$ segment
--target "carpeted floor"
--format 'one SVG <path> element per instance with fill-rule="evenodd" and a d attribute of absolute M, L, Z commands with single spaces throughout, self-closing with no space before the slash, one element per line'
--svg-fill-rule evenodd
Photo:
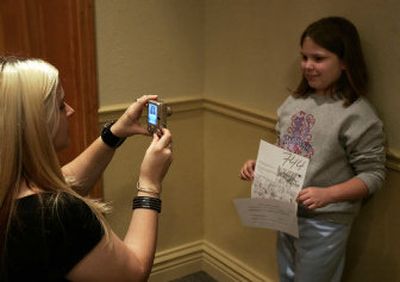
<path fill-rule="evenodd" d="M 214 279 L 204 271 L 200 271 L 195 273 L 170 281 L 171 282 L 216 282 L 218 281 Z"/>

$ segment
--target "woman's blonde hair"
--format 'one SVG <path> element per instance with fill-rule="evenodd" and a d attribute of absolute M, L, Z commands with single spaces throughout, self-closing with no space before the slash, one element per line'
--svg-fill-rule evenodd
<path fill-rule="evenodd" d="M 66 181 L 62 173 L 61 168 L 53 143 L 53 139 L 58 129 L 60 113 L 57 96 L 57 89 L 60 83 L 58 70 L 50 64 L 40 59 L 20 59 L 12 57 L 0 58 L 0 130 L 1 134 L 0 145 L 0 181 L 1 185 L 0 192 L 0 247 L 4 250 L 8 227 L 15 209 L 15 202 L 20 191 L 20 186 L 23 180 L 30 187 L 37 187 L 43 191 L 55 193 L 54 208 L 59 204 L 58 195 L 62 192 L 68 193 L 86 202 L 101 222 L 107 235 L 107 229 L 102 215 L 103 205 L 82 197 L 74 191 Z"/>

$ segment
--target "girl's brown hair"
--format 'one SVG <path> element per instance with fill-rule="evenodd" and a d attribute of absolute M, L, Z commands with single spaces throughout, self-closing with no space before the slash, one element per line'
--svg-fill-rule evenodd
<path fill-rule="evenodd" d="M 347 19 L 340 17 L 326 17 L 314 22 L 307 27 L 301 36 L 300 41 L 301 47 L 306 37 L 310 38 L 318 45 L 337 55 L 339 59 L 343 62 L 346 68 L 337 82 L 333 90 L 332 95 L 336 96 L 344 100 L 345 107 L 350 105 L 362 95 L 366 95 L 368 79 L 367 69 L 362 50 L 359 35 L 355 26 Z M 306 79 L 303 77 L 294 93 L 294 97 L 304 97 L 314 90 L 309 85 Z"/>

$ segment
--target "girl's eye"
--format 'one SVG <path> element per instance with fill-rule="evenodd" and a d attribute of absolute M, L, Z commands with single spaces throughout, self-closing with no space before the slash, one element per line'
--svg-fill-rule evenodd
<path fill-rule="evenodd" d="M 66 107 L 65 104 L 65 102 L 62 102 L 62 103 L 59 108 L 62 112 Z"/>
<path fill-rule="evenodd" d="M 319 56 L 317 56 L 313 59 L 317 62 L 321 62 L 324 58 Z"/>

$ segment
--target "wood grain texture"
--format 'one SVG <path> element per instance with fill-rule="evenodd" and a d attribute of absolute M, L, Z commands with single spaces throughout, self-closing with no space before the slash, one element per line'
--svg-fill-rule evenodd
<path fill-rule="evenodd" d="M 26 57 L 36 57 L 44 59 L 58 68 L 60 72 L 60 76 L 65 92 L 67 102 L 75 109 L 75 113 L 70 122 L 70 129 L 71 143 L 68 149 L 60 153 L 61 164 L 71 160 L 83 150 L 99 135 L 98 122 L 98 90 L 97 85 L 94 13 L 94 0 L 69 0 L 63 1 L 41 0 L 32 1 L 28 0 L 1 0 L 0 5 L 0 51 L 2 55 L 14 55 Z M 92 196 L 97 197 L 102 196 L 100 185 L 96 185 Z"/>

